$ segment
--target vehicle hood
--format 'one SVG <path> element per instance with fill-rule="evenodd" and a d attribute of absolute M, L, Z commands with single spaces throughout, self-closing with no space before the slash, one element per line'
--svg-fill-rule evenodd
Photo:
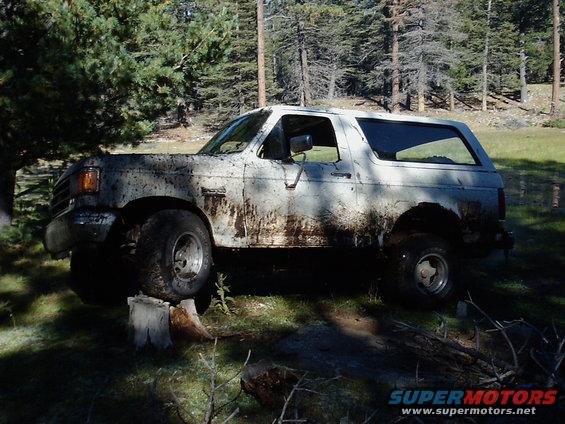
<path fill-rule="evenodd" d="M 105 173 L 115 173 L 122 174 L 126 173 L 141 174 L 152 174 L 157 176 L 169 174 L 190 174 L 196 172 L 201 172 L 206 173 L 211 171 L 221 165 L 231 162 L 237 162 L 236 155 L 215 155 L 217 156 L 195 154 L 110 154 L 86 158 L 71 165 L 63 174 L 60 179 L 62 180 L 71 175 L 86 167 L 94 167 L 99 168 Z"/>

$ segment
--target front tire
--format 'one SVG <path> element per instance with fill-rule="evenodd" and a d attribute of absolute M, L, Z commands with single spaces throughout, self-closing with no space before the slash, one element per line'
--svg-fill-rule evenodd
<path fill-rule="evenodd" d="M 413 305 L 424 307 L 431 307 L 445 304 L 453 299 L 457 291 L 457 278 L 459 267 L 457 258 L 450 244 L 444 239 L 433 234 L 408 234 L 389 250 L 390 261 L 387 284 L 393 285 L 394 292 L 400 296 L 401 300 Z"/>
<path fill-rule="evenodd" d="M 212 246 L 209 234 L 205 225 L 199 217 L 191 212 L 183 210 L 165 210 L 156 213 L 147 219 L 142 228 L 136 251 L 136 261 L 138 265 L 139 279 L 140 286 L 145 294 L 167 301 L 177 302 L 193 296 L 206 286 L 209 282 L 212 266 Z"/>

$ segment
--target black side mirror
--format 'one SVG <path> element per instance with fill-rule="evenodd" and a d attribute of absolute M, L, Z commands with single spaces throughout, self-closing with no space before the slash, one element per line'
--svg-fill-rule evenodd
<path fill-rule="evenodd" d="M 292 154 L 302 153 L 309 150 L 313 149 L 313 139 L 311 135 L 307 134 L 303 135 L 297 136 L 290 138 L 290 149 Z"/>

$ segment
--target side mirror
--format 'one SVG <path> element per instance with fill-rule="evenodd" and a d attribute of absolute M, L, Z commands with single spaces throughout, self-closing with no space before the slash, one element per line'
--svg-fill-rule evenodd
<path fill-rule="evenodd" d="M 311 135 L 306 134 L 306 135 L 297 136 L 290 139 L 291 158 L 297 155 L 301 155 L 303 156 L 302 160 L 300 164 L 300 168 L 295 180 L 292 184 L 285 183 L 287 189 L 294 189 L 298 183 L 302 174 L 303 173 L 306 159 L 306 155 L 305 151 L 311 150 L 313 147 L 313 141 Z"/>
<path fill-rule="evenodd" d="M 309 150 L 313 149 L 313 140 L 311 135 L 306 134 L 304 135 L 297 136 L 290 138 L 290 147 L 291 153 L 295 154 L 302 153 Z"/>

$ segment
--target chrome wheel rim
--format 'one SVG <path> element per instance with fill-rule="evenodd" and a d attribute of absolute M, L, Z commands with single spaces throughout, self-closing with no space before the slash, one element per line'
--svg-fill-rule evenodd
<path fill-rule="evenodd" d="M 198 238 L 193 233 L 187 232 L 179 236 L 176 241 L 173 248 L 173 271 L 176 277 L 183 281 L 189 281 L 195 278 L 199 273 L 202 267 L 204 256 L 202 244 Z"/>
<path fill-rule="evenodd" d="M 435 254 L 429 254 L 420 258 L 415 268 L 415 279 L 419 286 L 429 293 L 434 294 L 442 291 L 448 283 L 449 269 L 446 260 L 441 255 Z"/>

